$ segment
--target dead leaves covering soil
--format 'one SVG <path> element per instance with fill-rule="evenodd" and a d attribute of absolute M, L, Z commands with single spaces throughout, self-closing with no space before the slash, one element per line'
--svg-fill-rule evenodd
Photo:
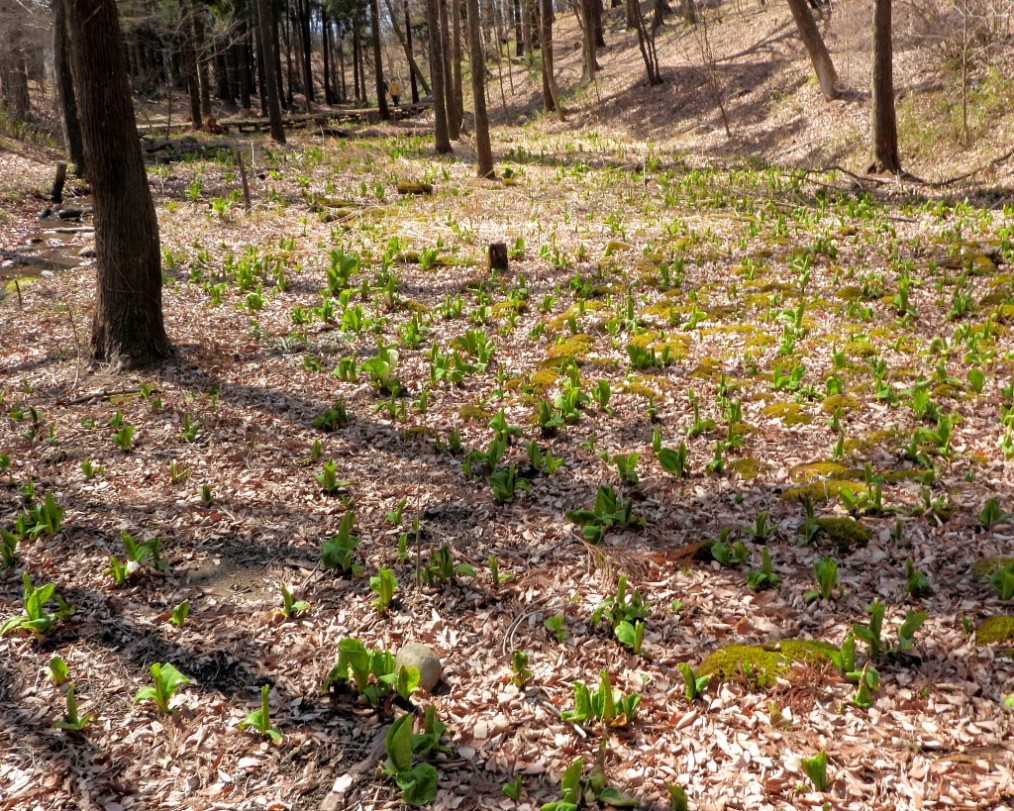
<path fill-rule="evenodd" d="M 235 187 L 234 167 L 212 163 L 179 164 L 152 171 L 166 253 L 165 313 L 178 356 L 136 378 L 87 369 L 81 354 L 92 301 L 92 269 L 37 280 L 27 287 L 23 308 L 4 302 L 0 446 L 13 462 L 3 475 L 1 526 L 10 527 L 24 507 L 20 488 L 30 480 L 67 509 L 63 532 L 21 546 L 22 561 L 0 574 L 2 617 L 20 611 L 22 569 L 58 587 L 77 612 L 43 639 L 2 639 L 2 791 L 4 808 L 382 808 L 398 804 L 392 784 L 375 775 L 382 720 L 349 698 L 320 695 L 339 638 L 355 636 L 375 648 L 425 641 L 443 656 L 446 683 L 431 700 L 450 729 L 437 808 L 510 808 L 499 785 L 513 774 L 525 775 L 524 809 L 559 797 L 558 773 L 579 754 L 593 760 L 602 734 L 561 722 L 575 679 L 594 684 L 605 667 L 618 687 L 645 696 L 635 723 L 609 734 L 609 782 L 654 807 L 666 806 L 668 782 L 683 785 L 699 808 L 998 808 L 1010 797 L 1009 659 L 997 649 L 976 647 L 966 629 L 1005 608 L 971 567 L 984 556 L 1011 553 L 1011 526 L 976 529 L 979 510 L 992 495 L 1011 508 L 1010 469 L 998 448 L 1001 389 L 1010 379 L 1011 338 L 1004 322 L 985 340 L 987 387 L 978 395 L 966 386 L 965 349 L 941 354 L 960 325 L 988 320 L 988 294 L 1012 295 L 1005 268 L 981 276 L 931 270 L 932 257 L 951 248 L 958 217 L 977 223 L 961 249 L 996 246 L 1011 220 L 1001 212 L 916 209 L 899 197 L 868 201 L 779 173 L 714 168 L 671 157 L 647 166 L 642 145 L 596 136 L 554 137 L 508 130 L 501 145 L 514 177 L 504 184 L 474 181 L 467 160 L 431 160 L 424 143 L 405 136 L 339 143 L 312 141 L 269 157 L 254 147 L 256 209 L 248 215 L 224 202 Z M 874 534 L 869 544 L 840 556 L 843 596 L 806 605 L 815 561 L 833 549 L 798 546 L 803 509 L 781 497 L 799 464 L 829 460 L 838 437 L 820 397 L 801 395 L 795 421 L 763 413 L 774 402 L 796 402 L 795 391 L 775 391 L 774 378 L 790 361 L 804 364 L 808 386 L 838 373 L 853 401 L 842 411 L 844 467 L 883 472 L 886 514 L 862 517 Z M 912 654 L 881 663 L 882 689 L 868 711 L 851 704 L 855 688 L 829 668 L 794 669 L 766 693 L 717 682 L 689 705 L 677 664 L 698 662 L 721 644 L 803 637 L 839 644 L 876 596 L 888 604 L 887 637 L 910 609 L 931 613 Z M 933 398 L 960 421 L 928 493 L 954 507 L 946 522 L 923 510 L 924 493 L 898 449 L 899 438 L 921 426 L 909 407 L 878 401 L 868 366 L 873 355 L 887 361 L 898 394 L 944 367 L 959 382 Z M 566 463 L 508 505 L 497 505 L 483 478 L 469 480 L 446 445 L 456 429 L 466 450 L 490 445 L 488 418 L 469 419 L 501 410 L 523 432 L 504 460 L 525 469 L 524 441 L 535 440 Z M 599 378 L 611 382 L 610 412 L 588 401 L 578 422 L 544 438 L 531 420 L 539 396 L 558 397 L 567 376 L 538 375 L 550 349 L 573 333 L 587 335 L 579 372 L 587 393 Z M 375 324 L 357 336 L 338 320 L 293 324 L 293 310 L 318 308 L 333 247 L 362 258 L 349 303 Z M 643 656 L 635 656 L 588 620 L 625 572 L 651 605 Z M 418 349 L 402 347 L 396 374 L 409 395 L 389 401 L 365 376 L 346 382 L 330 374 L 342 357 L 368 358 L 399 339 L 415 311 L 429 331 Z M 480 573 L 436 588 L 415 585 L 414 547 L 400 560 L 397 529 L 385 516 L 404 497 L 406 526 L 418 517 L 423 559 L 444 543 Z M 431 344 L 446 352 L 469 329 L 483 329 L 497 345 L 488 371 L 435 387 L 425 412 L 416 403 L 429 378 Z M 589 506 L 604 482 L 633 499 L 643 532 L 611 532 L 599 548 L 586 545 L 564 511 Z M 146 570 L 122 588 L 103 575 L 111 554 L 123 554 L 120 532 L 162 540 L 169 571 Z M 349 502 L 356 513 L 363 576 L 344 577 L 319 567 L 321 542 L 336 531 Z M 131 701 L 153 662 L 171 662 L 193 679 L 166 717 Z M 82 710 L 97 716 L 80 736 L 55 730 L 65 701 L 44 670 L 57 652 L 68 662 Z M 767 543 L 782 584 L 771 592 L 751 592 L 743 576 L 762 556 L 748 529 L 765 510 L 776 528 Z M 631 317 L 679 350 L 664 369 L 629 370 Z M 724 569 L 681 551 L 725 530 L 748 544 L 750 562 Z M 272 683 L 272 718 L 286 737 L 277 748 L 236 727 L 257 704 L 262 683 Z M 722 394 L 742 407 L 743 440 L 719 475 L 704 473 L 729 418 Z M 798 299 L 799 247 L 809 248 L 812 266 L 799 336 L 790 355 L 777 354 Z M 661 471 L 650 446 L 657 427 L 667 447 L 687 441 L 693 475 L 682 481 Z M 510 278 L 491 282 L 481 266 L 484 246 L 495 239 L 516 249 Z M 367 578 L 384 565 L 399 578 L 398 603 L 378 617 Z M 799 762 L 824 748 L 833 784 L 827 793 L 812 792 Z M 638 485 L 622 484 L 602 454 L 640 452 Z M 312 428 L 313 417 L 341 398 L 352 420 L 333 434 Z M 933 593 L 918 599 L 906 595 L 904 565 L 909 558 L 931 578 Z M 915 317 L 901 321 L 891 298 L 907 265 Z M 282 583 L 312 607 L 294 620 L 277 618 Z M 512 651 L 528 651 L 533 677 L 524 689 L 510 681 Z M 400 199 L 394 189 L 399 178 L 435 183 L 433 197 Z M 325 496 L 314 478 L 330 458 L 347 487 Z M 966 319 L 946 319 L 957 284 L 977 303 Z M 390 250 L 397 291 L 359 296 L 360 287 L 383 288 L 382 257 Z M 693 439 L 690 388 L 714 428 Z M 237 289 L 237 270 L 247 250 L 259 276 L 247 291 Z M 117 414 L 136 431 L 130 453 L 113 443 Z M 865 281 L 875 293 L 858 297 L 869 316 L 838 294 Z M 494 586 L 485 563 L 491 554 L 515 579 Z M 183 598 L 193 610 L 183 629 L 167 621 Z M 543 621 L 560 614 L 569 636 L 557 643 Z M 523 273 L 528 300 L 505 305 Z M 682 281 L 659 290 L 662 263 Z M 434 266 L 404 261 L 433 250 Z M 817 514 L 844 514 L 839 500 Z M 82 461 L 103 471 L 87 479 Z"/>

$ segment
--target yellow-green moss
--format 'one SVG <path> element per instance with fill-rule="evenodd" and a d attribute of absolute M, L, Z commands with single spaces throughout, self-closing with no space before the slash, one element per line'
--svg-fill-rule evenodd
<path fill-rule="evenodd" d="M 792 402 L 775 402 L 765 407 L 761 413 L 765 416 L 775 419 L 779 419 L 784 425 L 791 426 L 805 424 L 810 424 L 813 420 L 812 416 L 806 413 L 802 406 L 798 403 Z"/>
<path fill-rule="evenodd" d="M 593 340 L 588 334 L 580 333 L 563 339 L 548 349 L 546 365 L 551 366 L 557 366 L 567 359 L 573 359 L 579 363 L 586 358 L 591 348 Z"/>
<path fill-rule="evenodd" d="M 867 358 L 874 356 L 878 353 L 877 347 L 869 341 L 861 340 L 854 340 L 849 342 L 845 345 L 844 350 L 847 354 L 854 357 Z"/>
<path fill-rule="evenodd" d="M 871 529 L 860 522 L 848 517 L 824 517 L 815 520 L 822 534 L 830 540 L 842 555 L 864 546 L 872 539 L 873 533 Z"/>
<path fill-rule="evenodd" d="M 863 471 L 858 471 L 836 462 L 830 461 L 798 464 L 789 470 L 789 476 L 793 481 L 802 482 L 811 482 L 823 479 L 837 479 L 842 480 L 853 479 L 857 476 L 863 475 Z"/>
<path fill-rule="evenodd" d="M 532 391 L 536 393 L 541 393 L 553 386 L 559 378 L 559 374 L 558 370 L 551 368 L 544 368 L 531 375 L 528 384 Z"/>
<path fill-rule="evenodd" d="M 863 294 L 862 288 L 856 285 L 848 285 L 839 289 L 836 294 L 837 298 L 848 301 L 856 301 L 862 298 Z"/>
<path fill-rule="evenodd" d="M 805 640 L 789 639 L 763 646 L 731 644 L 718 649 L 709 655 L 700 666 L 699 673 L 716 676 L 722 681 L 740 683 L 752 688 L 767 689 L 774 685 L 779 676 L 789 678 L 794 664 L 820 665 L 831 662 L 831 653 L 837 649 L 827 643 Z"/>
<path fill-rule="evenodd" d="M 823 412 L 829 414 L 834 414 L 839 408 L 844 413 L 861 410 L 862 406 L 861 401 L 856 398 L 849 395 L 841 394 L 837 394 L 826 397 L 821 406 Z"/>
<path fill-rule="evenodd" d="M 757 459 L 752 457 L 745 457 L 735 460 L 730 464 L 730 468 L 744 480 L 750 480 L 759 477 L 768 467 Z"/>
<path fill-rule="evenodd" d="M 998 556 L 992 556 L 980 560 L 975 563 L 972 568 L 973 573 L 981 577 L 988 578 L 1004 568 L 1014 565 L 1014 557 Z"/>
<path fill-rule="evenodd" d="M 783 499 L 801 501 L 807 498 L 816 503 L 824 503 L 836 500 L 840 497 L 842 490 L 848 490 L 855 494 L 866 492 L 868 489 L 864 483 L 848 480 L 826 479 L 827 480 L 816 481 L 787 490 L 782 495 Z"/>
<path fill-rule="evenodd" d="M 975 633 L 975 641 L 977 645 L 982 646 L 999 643 L 1014 641 L 1014 616 L 993 616 L 982 621 Z"/>
<path fill-rule="evenodd" d="M 459 415 L 462 419 L 469 420 L 484 421 L 488 420 L 493 416 L 492 413 L 476 405 L 463 405 L 459 410 Z"/>
<path fill-rule="evenodd" d="M 747 338 L 745 345 L 745 350 L 763 350 L 776 344 L 778 340 L 775 336 L 765 333 L 756 333 Z"/>
<path fill-rule="evenodd" d="M 939 383 L 932 390 L 933 397 L 938 398 L 958 399 L 962 397 L 963 393 L 960 388 L 948 383 Z"/>
<path fill-rule="evenodd" d="M 430 311 L 430 308 L 424 303 L 414 299 L 405 299 L 400 302 L 400 306 L 401 306 L 408 311 L 414 313 L 424 314 Z"/>
<path fill-rule="evenodd" d="M 628 243 L 614 240 L 609 242 L 605 247 L 604 254 L 607 257 L 613 256 L 614 254 L 622 252 L 629 251 L 631 247 Z"/>
<path fill-rule="evenodd" d="M 622 383 L 620 391 L 642 397 L 647 400 L 652 401 L 660 396 L 660 392 L 643 380 L 645 379 L 635 379 Z"/>
<path fill-rule="evenodd" d="M 1005 324 L 1014 323 L 1014 304 L 1001 304 L 992 311 L 991 317 L 1000 323 Z"/>

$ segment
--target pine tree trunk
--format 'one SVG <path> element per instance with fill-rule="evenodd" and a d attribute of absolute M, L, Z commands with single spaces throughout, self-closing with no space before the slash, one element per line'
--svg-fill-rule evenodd
<path fill-rule="evenodd" d="M 97 293 L 91 340 L 92 357 L 97 361 L 114 363 L 120 368 L 139 368 L 172 355 L 172 349 L 164 328 L 161 291 L 161 260 L 158 225 L 141 152 L 115 0 L 67 0 L 67 20 L 70 37 L 70 59 L 78 101 L 84 146 L 93 198 L 97 262 Z"/>
<path fill-rule="evenodd" d="M 787 0 L 803 43 L 807 50 L 824 96 L 829 100 L 835 99 L 837 95 L 836 83 L 837 77 L 833 64 L 822 37 L 810 10 L 805 0 Z"/>
<path fill-rule="evenodd" d="M 480 178 L 491 178 L 495 177 L 485 96 L 485 66 L 481 37 L 478 0 L 468 0 L 467 17 L 472 91 L 474 110 L 477 159 L 477 173 Z"/>
<path fill-rule="evenodd" d="M 873 173 L 901 173 L 901 167 L 899 153 L 893 81 L 892 13 L 891 0 L 875 0 L 873 27 L 874 46 L 872 76 L 872 133 L 873 149 L 872 162 L 867 171 Z"/>

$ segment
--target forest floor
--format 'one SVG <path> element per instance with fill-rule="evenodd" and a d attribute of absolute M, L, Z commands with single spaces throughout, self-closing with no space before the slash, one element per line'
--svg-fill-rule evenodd
<path fill-rule="evenodd" d="M 435 809 L 533 808 L 562 798 L 560 774 L 583 757 L 582 801 L 595 808 L 623 804 L 601 781 L 647 808 L 679 808 L 681 788 L 694 808 L 996 809 L 1014 806 L 1011 696 L 1014 692 L 1014 382 L 1014 201 L 996 166 L 978 186 L 941 189 L 712 154 L 697 141 L 685 152 L 592 120 L 495 129 L 499 181 L 478 181 L 466 147 L 438 159 L 418 122 L 383 125 L 342 140 L 298 133 L 281 149 L 260 138 L 201 140 L 244 149 L 254 208 L 245 212 L 232 148 L 149 167 L 164 248 L 164 310 L 176 357 L 139 375 L 89 367 L 87 347 L 95 268 L 77 256 L 89 234 L 62 234 L 56 252 L 74 266 L 7 285 L 0 307 L 0 530 L 0 623 L 22 615 L 24 574 L 37 587 L 51 582 L 75 613 L 59 618 L 55 599 L 41 608 L 37 635 L 14 627 L 0 639 L 0 806 L 17 809 L 395 808 L 403 803 L 395 779 L 383 775 L 386 731 L 406 706 L 435 709 L 448 750 L 415 754 L 440 774 Z M 439 687 L 374 707 L 350 684 L 322 690 L 342 639 L 393 652 L 409 641 L 430 644 L 444 663 Z M 58 238 L 37 217 L 49 180 L 48 155 L 3 153 L 3 248 Z M 574 717 L 576 681 L 598 692 L 604 670 L 625 709 L 604 720 Z M 135 695 L 163 662 L 188 675 L 164 714 Z M 281 743 L 239 725 L 259 707 L 264 684 Z M 490 242 L 507 243 L 510 270 L 491 274 L 485 259 Z M 69 683 L 88 725 L 65 731 Z M 375 590 L 386 570 L 396 583 L 391 606 L 378 611 Z M 309 606 L 283 617 L 283 587 Z M 520 800 L 508 799 L 500 786 L 518 776 Z M 814 763 L 826 751 L 826 786 Z"/>

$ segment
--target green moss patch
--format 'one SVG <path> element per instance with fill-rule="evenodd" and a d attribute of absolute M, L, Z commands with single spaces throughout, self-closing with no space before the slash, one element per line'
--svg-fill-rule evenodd
<path fill-rule="evenodd" d="M 846 554 L 866 545 L 873 538 L 873 533 L 871 529 L 857 520 L 847 517 L 839 517 L 826 517 L 815 519 L 821 534 L 832 542 L 840 554 Z"/>
<path fill-rule="evenodd" d="M 565 359 L 572 359 L 579 363 L 586 358 L 591 348 L 593 340 L 588 334 L 580 333 L 562 340 L 548 349 L 546 361 L 546 366 L 559 366 Z"/>
<path fill-rule="evenodd" d="M 863 475 L 863 471 L 850 468 L 837 462 L 829 461 L 822 461 L 797 465 L 790 469 L 789 474 L 790 479 L 797 482 L 812 482 L 824 479 L 849 480 Z"/>
<path fill-rule="evenodd" d="M 790 678 L 795 665 L 822 665 L 831 663 L 831 653 L 838 649 L 826 643 L 808 640 L 788 639 L 762 646 L 731 644 L 714 651 L 706 658 L 699 668 L 699 673 L 717 676 L 721 681 L 741 683 L 752 689 L 767 689 L 773 686 L 779 677 Z"/>
<path fill-rule="evenodd" d="M 767 468 L 764 464 L 757 459 L 752 457 L 745 457 L 732 462 L 728 467 L 745 480 L 750 480 L 759 477 Z"/>
<path fill-rule="evenodd" d="M 973 573 L 980 577 L 989 578 L 997 572 L 1014 565 L 1014 557 L 998 556 L 994 556 L 985 558 L 976 562 L 972 568 Z"/>
<path fill-rule="evenodd" d="M 821 410 L 825 413 L 832 414 L 841 409 L 843 413 L 862 410 L 862 405 L 861 401 L 854 397 L 842 394 L 828 396 L 821 405 Z"/>
<path fill-rule="evenodd" d="M 802 501 L 808 498 L 815 503 L 826 503 L 839 499 L 842 491 L 847 490 L 854 494 L 858 494 L 868 491 L 868 487 L 863 483 L 851 480 L 826 479 L 824 480 L 816 481 L 787 490 L 781 495 L 783 499 L 793 501 Z"/>
<path fill-rule="evenodd" d="M 975 645 L 983 646 L 1014 641 L 1014 616 L 995 616 L 984 619 L 975 632 Z"/>
<path fill-rule="evenodd" d="M 813 417 L 805 411 L 803 407 L 799 403 L 791 402 L 775 402 L 765 407 L 761 412 L 764 416 L 779 420 L 787 426 L 792 426 L 812 423 Z"/>

